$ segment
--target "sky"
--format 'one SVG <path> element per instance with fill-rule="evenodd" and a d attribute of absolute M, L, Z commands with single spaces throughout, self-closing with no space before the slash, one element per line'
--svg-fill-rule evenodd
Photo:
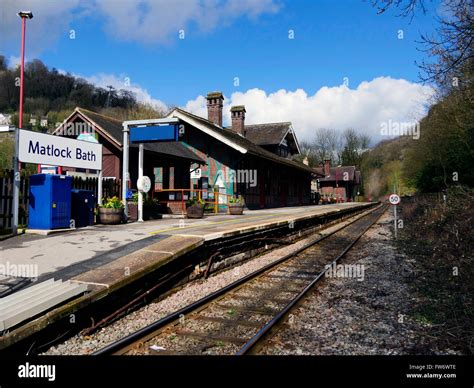
<path fill-rule="evenodd" d="M 140 101 L 153 104 L 165 110 L 171 106 L 178 106 L 205 117 L 207 113 L 205 95 L 211 91 L 222 91 L 225 97 L 224 124 L 230 123 L 229 109 L 233 105 L 246 105 L 246 123 L 291 121 L 300 140 L 311 140 L 317 128 L 334 128 L 341 131 L 349 127 L 370 135 L 373 143 L 382 139 L 381 124 L 391 122 L 413 122 L 423 117 L 433 92 L 432 88 L 419 82 L 417 63 L 425 58 L 419 43 L 420 33 L 433 34 L 436 16 L 440 9 L 439 0 L 429 1 L 426 15 L 419 11 L 413 19 L 398 17 L 396 8 L 379 15 L 369 0 L 82 0 L 2 0 L 0 6 L 0 55 L 5 55 L 12 67 L 18 63 L 20 54 L 21 22 L 16 13 L 20 10 L 31 10 L 35 18 L 27 21 L 26 60 L 38 58 L 49 67 L 81 77 L 99 86 L 108 86 L 132 90 Z"/>

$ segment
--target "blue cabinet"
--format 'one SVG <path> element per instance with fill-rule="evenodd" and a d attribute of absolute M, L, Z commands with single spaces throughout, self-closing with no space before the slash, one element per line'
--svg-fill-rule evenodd
<path fill-rule="evenodd" d="M 71 199 L 72 177 L 68 176 L 51 174 L 35 174 L 30 177 L 29 204 L 29 211 L 28 215 L 29 219 L 28 227 L 31 229 L 48 229 L 69 228 L 71 217 Z"/>
<path fill-rule="evenodd" d="M 94 212 L 96 204 L 96 197 L 93 191 L 87 190 L 73 189 L 71 192 L 71 204 L 72 208 L 71 215 L 75 223 L 75 228 L 81 227 L 90 226 L 94 224 Z"/>

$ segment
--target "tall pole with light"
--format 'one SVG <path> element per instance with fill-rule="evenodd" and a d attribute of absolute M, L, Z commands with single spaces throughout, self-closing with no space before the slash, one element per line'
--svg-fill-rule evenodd
<path fill-rule="evenodd" d="M 17 234 L 18 230 L 19 207 L 20 175 L 20 163 L 18 159 L 19 139 L 19 129 L 23 128 L 23 105 L 24 83 L 24 63 L 25 41 L 26 19 L 33 19 L 33 14 L 29 11 L 20 11 L 18 14 L 22 21 L 22 31 L 21 54 L 20 81 L 19 115 L 19 123 L 18 128 L 15 129 L 15 151 L 13 163 L 14 170 L 14 174 L 13 178 L 14 182 L 13 189 L 13 211 L 12 230 L 13 234 Z"/>
<path fill-rule="evenodd" d="M 20 89 L 19 112 L 19 129 L 23 128 L 23 106 L 24 84 L 24 64 L 25 42 L 26 19 L 33 19 L 33 14 L 29 11 L 21 11 L 17 14 L 20 16 L 22 23 L 22 32 L 21 53 L 21 57 L 20 80 Z"/>

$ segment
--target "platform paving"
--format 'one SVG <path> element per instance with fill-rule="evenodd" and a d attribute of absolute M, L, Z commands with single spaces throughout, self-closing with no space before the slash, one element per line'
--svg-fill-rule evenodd
<path fill-rule="evenodd" d="M 362 203 L 345 203 L 334 205 L 293 207 L 247 211 L 242 216 L 220 215 L 206 216 L 202 219 L 165 219 L 111 226 L 99 225 L 80 230 L 46 236 L 30 235 L 22 235 L 0 242 L 0 275 L 3 267 L 15 265 L 33 265 L 38 278 L 43 279 L 53 277 L 66 279 L 118 259 L 131 253 L 165 240 L 171 236 L 182 236 L 178 244 L 182 246 L 187 244 L 185 237 L 191 237 L 189 244 L 196 244 L 196 237 L 204 241 L 264 228 L 282 223 L 333 212 L 346 207 L 360 206 Z"/>

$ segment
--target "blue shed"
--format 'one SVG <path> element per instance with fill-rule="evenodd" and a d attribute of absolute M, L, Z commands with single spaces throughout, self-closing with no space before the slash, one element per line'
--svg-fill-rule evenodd
<path fill-rule="evenodd" d="M 29 204 L 29 220 L 28 227 L 31 229 L 48 229 L 69 228 L 71 217 L 71 199 L 72 177 L 68 176 L 52 174 L 35 174 L 30 177 Z"/>

